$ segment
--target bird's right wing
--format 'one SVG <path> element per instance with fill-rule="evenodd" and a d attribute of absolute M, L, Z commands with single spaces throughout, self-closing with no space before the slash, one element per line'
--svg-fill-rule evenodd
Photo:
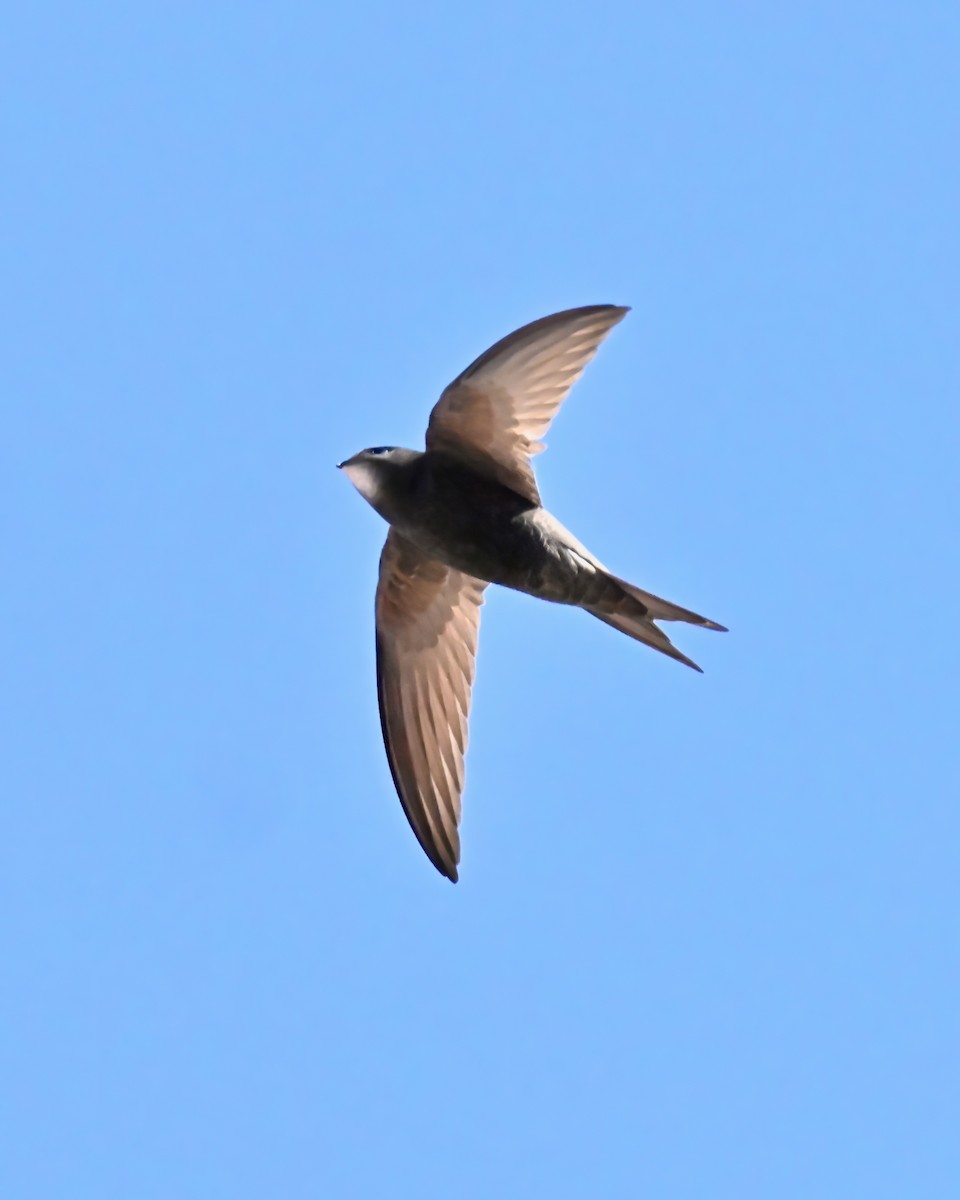
<path fill-rule="evenodd" d="M 405 814 L 424 851 L 441 873 L 456 882 L 460 851 L 459 834 L 468 720 L 480 617 L 486 583 L 425 556 L 411 543 L 391 528 L 382 551 L 376 601 L 377 664 L 378 694 L 382 729 L 389 765 Z"/>
<path fill-rule="evenodd" d="M 445 389 L 431 414 L 426 435 L 427 449 L 441 451 L 486 472 L 536 505 L 541 502 L 530 458 L 544 448 L 538 441 L 546 432 L 559 407 L 611 328 L 626 316 L 628 308 L 609 305 L 597 305 L 568 310 L 537 320 L 508 335 L 479 357 Z"/>

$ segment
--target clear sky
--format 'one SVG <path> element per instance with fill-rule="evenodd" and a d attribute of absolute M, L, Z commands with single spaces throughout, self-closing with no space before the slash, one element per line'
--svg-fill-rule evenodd
<path fill-rule="evenodd" d="M 960 1194 L 958 594 L 960 9 L 954 4 L 351 3 L 24 4 L 7 14 L 2 56 L 3 355 L 0 858 L 0 1194 L 13 1200 L 469 1197 L 950 1200 Z M 524 322 L 572 305 L 632 304 L 558 417 L 537 468 L 547 505 L 619 574 L 732 627 L 726 636 L 676 626 L 679 645 L 706 669 L 700 677 L 577 612 L 496 591 L 485 606 L 465 800 L 461 882 L 454 888 L 431 868 L 406 825 L 382 753 L 373 670 L 372 599 L 384 526 L 333 465 L 368 444 L 418 445 L 441 388 L 487 345 Z"/>

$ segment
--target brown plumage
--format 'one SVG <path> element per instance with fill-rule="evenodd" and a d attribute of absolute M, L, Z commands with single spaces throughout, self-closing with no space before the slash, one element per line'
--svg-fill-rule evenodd
<path fill-rule="evenodd" d="M 531 323 L 496 343 L 445 389 L 430 416 L 424 453 L 388 447 L 362 451 L 341 465 L 360 492 L 391 525 L 382 553 L 376 603 L 377 673 L 380 716 L 389 765 L 404 811 L 423 849 L 439 871 L 456 881 L 460 852 L 459 830 L 469 712 L 481 606 L 488 583 L 498 583 L 550 601 L 578 606 L 618 630 L 695 669 L 701 669 L 674 646 L 655 621 L 681 621 L 720 631 L 725 627 L 642 590 L 612 574 L 542 506 L 531 461 L 558 408 L 610 329 L 626 315 L 627 308 L 605 305 L 569 310 Z"/>

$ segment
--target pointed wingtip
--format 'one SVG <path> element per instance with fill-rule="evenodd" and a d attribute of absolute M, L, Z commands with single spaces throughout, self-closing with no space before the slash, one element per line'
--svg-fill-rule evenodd
<path fill-rule="evenodd" d="M 440 860 L 430 855 L 431 863 L 440 874 L 454 884 L 458 882 L 459 877 L 457 864 Z"/>
<path fill-rule="evenodd" d="M 729 632 L 728 628 L 716 622 L 708 620 L 703 620 L 703 626 L 704 628 L 720 632 Z"/>

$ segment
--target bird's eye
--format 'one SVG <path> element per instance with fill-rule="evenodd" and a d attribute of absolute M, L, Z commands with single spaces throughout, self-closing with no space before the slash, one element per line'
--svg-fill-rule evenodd
<path fill-rule="evenodd" d="M 394 448 L 386 446 L 377 447 L 371 448 L 366 452 L 373 455 L 381 455 L 387 453 Z"/>

